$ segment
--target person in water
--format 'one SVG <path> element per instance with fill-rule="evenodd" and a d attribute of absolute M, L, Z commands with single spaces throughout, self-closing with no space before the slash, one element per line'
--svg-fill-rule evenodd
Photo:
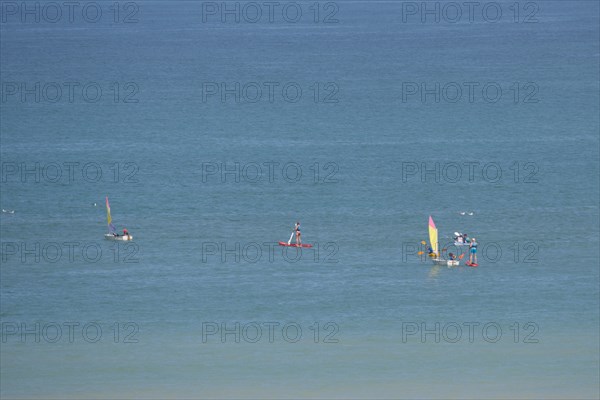
<path fill-rule="evenodd" d="M 453 253 L 450 253 L 448 254 L 449 260 L 456 260 L 456 257 Z"/>
<path fill-rule="evenodd" d="M 472 238 L 470 243 L 469 250 L 470 248 L 469 262 L 472 264 L 477 264 L 477 243 L 475 238 Z"/>

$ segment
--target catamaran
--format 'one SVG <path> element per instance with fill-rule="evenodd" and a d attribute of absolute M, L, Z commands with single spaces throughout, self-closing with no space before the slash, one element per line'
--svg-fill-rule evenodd
<path fill-rule="evenodd" d="M 429 216 L 429 232 L 430 246 L 432 250 L 431 256 L 432 260 L 435 265 L 447 265 L 448 267 L 455 266 L 459 266 L 459 260 L 447 260 L 440 257 L 439 248 L 438 235 L 438 231 L 434 222 L 431 216 Z"/>
<path fill-rule="evenodd" d="M 108 224 L 108 233 L 104 235 L 106 240 L 112 240 L 129 241 L 134 239 L 125 229 L 123 235 L 118 234 L 112 222 L 109 201 L 107 195 L 106 197 L 107 220 Z"/>

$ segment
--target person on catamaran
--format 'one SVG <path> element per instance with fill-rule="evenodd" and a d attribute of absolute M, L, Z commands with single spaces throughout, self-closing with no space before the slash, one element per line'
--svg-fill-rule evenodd
<path fill-rule="evenodd" d="M 433 250 L 429 245 L 428 248 L 428 255 L 431 257 L 435 257 L 436 255 Z"/>
<path fill-rule="evenodd" d="M 294 230 L 296 239 L 296 243 L 297 245 L 301 245 L 302 244 L 301 240 L 300 223 L 301 222 L 297 221 L 294 227 Z"/>
<path fill-rule="evenodd" d="M 468 237 L 466 233 L 464 235 L 463 233 L 463 238 L 462 242 L 465 243 L 469 243 Z"/>
<path fill-rule="evenodd" d="M 469 259 L 469 263 L 473 264 L 477 264 L 477 243 L 475 238 L 472 238 L 469 246 L 470 252 Z"/>

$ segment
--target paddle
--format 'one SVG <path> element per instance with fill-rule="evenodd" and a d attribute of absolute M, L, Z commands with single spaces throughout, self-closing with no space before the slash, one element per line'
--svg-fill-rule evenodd
<path fill-rule="evenodd" d="M 288 245 L 290 245 L 295 232 L 293 230 L 290 237 L 290 239 L 288 241 Z"/>

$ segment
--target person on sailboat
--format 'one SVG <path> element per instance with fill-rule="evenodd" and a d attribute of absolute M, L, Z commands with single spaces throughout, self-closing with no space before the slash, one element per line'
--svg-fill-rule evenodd
<path fill-rule="evenodd" d="M 128 237 L 129 235 L 129 233 L 125 227 L 123 230 L 123 235 L 124 237 Z"/>
<path fill-rule="evenodd" d="M 461 233 L 455 232 L 454 242 L 461 244 L 463 243 L 463 237 Z"/>
<path fill-rule="evenodd" d="M 475 238 L 472 238 L 470 242 L 469 249 L 470 249 L 469 262 L 472 264 L 477 264 L 477 243 Z"/>
<path fill-rule="evenodd" d="M 429 245 L 428 248 L 428 255 L 431 257 L 435 257 L 436 255 L 433 250 Z"/>
<path fill-rule="evenodd" d="M 300 223 L 301 222 L 297 221 L 294 227 L 294 230 L 296 239 L 296 243 L 297 245 L 301 245 L 302 244 L 301 240 Z"/>

